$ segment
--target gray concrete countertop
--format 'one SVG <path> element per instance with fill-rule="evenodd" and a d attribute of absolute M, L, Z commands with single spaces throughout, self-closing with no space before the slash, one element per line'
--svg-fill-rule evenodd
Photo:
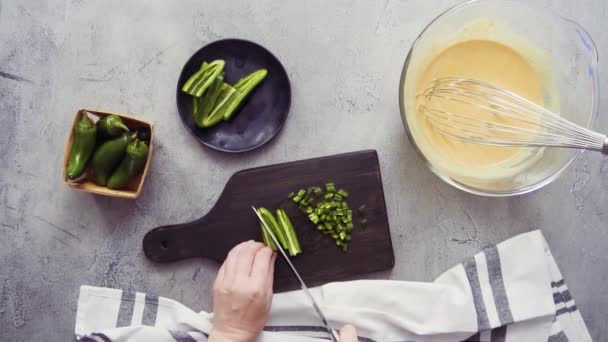
<path fill-rule="evenodd" d="M 419 281 L 429 281 L 485 246 L 536 228 L 542 229 L 594 339 L 603 341 L 608 335 L 608 252 L 608 159 L 598 154 L 584 154 L 554 183 L 531 194 L 514 198 L 492 199 L 470 195 L 449 186 L 430 173 L 406 139 L 398 112 L 398 84 L 402 63 L 415 37 L 432 18 L 459 1 L 294 1 L 201 1 L 47 0 L 0 1 L 0 340 L 72 341 L 79 285 L 86 284 L 152 292 L 178 300 L 194 309 L 211 309 L 210 289 L 218 266 L 206 260 L 190 260 L 167 265 L 154 265 L 143 256 L 141 245 L 143 234 L 156 226 L 196 219 L 210 209 L 231 173 L 244 168 L 368 148 L 379 150 L 396 260 L 394 270 L 369 277 Z M 284 63 L 293 84 L 293 102 L 289 119 L 280 135 L 268 145 L 249 154 L 229 155 L 210 151 L 191 137 L 180 122 L 175 105 L 175 87 L 180 69 L 190 55 L 208 42 L 226 37 L 238 37 L 256 41 L 270 49 Z M 70 121 L 76 109 L 84 107 L 129 113 L 157 122 L 156 150 L 143 194 L 138 201 L 112 199 L 76 192 L 61 184 L 61 164 Z M 604 0 L 566 1 L 543 1 L 588 29 L 602 56 L 608 55 L 608 37 L 605 33 L 607 4 Z M 604 100 L 595 129 L 608 132 L 608 106 Z M 601 89 L 608 89 L 608 66 L 600 60 Z"/>

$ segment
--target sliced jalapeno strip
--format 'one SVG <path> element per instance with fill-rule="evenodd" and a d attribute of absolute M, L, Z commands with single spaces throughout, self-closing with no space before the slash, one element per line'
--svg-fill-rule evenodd
<path fill-rule="evenodd" d="M 193 96 L 200 97 L 204 94 L 207 89 L 214 81 L 219 74 L 222 73 L 225 64 L 224 60 L 216 60 L 206 65 L 203 65 L 199 71 L 195 74 L 189 78 L 182 88 L 182 92 L 183 91 Z"/>
<path fill-rule="evenodd" d="M 208 117 L 204 119 L 202 123 L 203 127 L 210 127 L 222 121 L 224 117 L 224 113 L 228 106 L 231 100 L 236 93 L 236 89 L 233 87 L 223 82 L 221 91 L 217 99 L 217 103 L 214 109 Z"/>
<path fill-rule="evenodd" d="M 270 248 L 274 251 L 277 251 L 278 249 L 276 244 L 272 238 L 264 227 L 262 223 L 260 223 L 260 227 L 262 234 L 263 244 Z"/>
<path fill-rule="evenodd" d="M 291 256 L 294 256 L 301 253 L 301 249 L 297 235 L 297 234 L 293 226 L 286 213 L 283 209 L 277 209 L 276 212 L 279 223 L 283 229 L 286 235 L 288 244 L 288 249 Z"/>
<path fill-rule="evenodd" d="M 284 249 L 288 249 L 289 247 L 288 243 L 287 238 L 284 231 L 277 221 L 272 213 L 267 209 L 262 207 L 258 209 L 258 211 L 264 221 L 269 228 L 272 229 L 275 236 L 281 245 Z"/>
<path fill-rule="evenodd" d="M 223 114 L 225 120 L 229 120 L 233 115 L 242 102 L 257 86 L 264 79 L 268 73 L 266 69 L 261 69 L 254 72 L 247 76 L 242 80 L 238 82 L 234 87 L 237 91 L 237 93 L 228 106 L 226 110 Z"/>

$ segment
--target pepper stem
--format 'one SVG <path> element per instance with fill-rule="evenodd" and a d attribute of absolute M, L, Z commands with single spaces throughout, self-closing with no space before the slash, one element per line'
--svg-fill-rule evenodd
<path fill-rule="evenodd" d="M 130 131 L 129 130 L 129 129 L 124 123 L 120 122 L 116 122 L 115 125 L 120 128 L 124 130 L 126 132 Z"/>

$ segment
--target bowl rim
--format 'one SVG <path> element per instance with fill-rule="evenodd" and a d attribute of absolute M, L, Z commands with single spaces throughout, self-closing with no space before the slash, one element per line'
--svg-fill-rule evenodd
<path fill-rule="evenodd" d="M 470 0 L 453 6 L 443 11 L 431 20 L 422 30 L 411 45 L 403 65 L 401 75 L 399 81 L 399 102 L 400 114 L 408 139 L 414 148 L 418 155 L 430 170 L 438 177 L 447 183 L 459 189 L 472 194 L 490 197 L 506 197 L 526 194 L 539 189 L 549 184 L 558 178 L 585 150 L 573 150 L 570 156 L 558 170 L 548 177 L 535 183 L 519 188 L 512 190 L 491 191 L 489 190 L 476 188 L 465 184 L 445 175 L 428 160 L 417 145 L 408 125 L 406 117 L 407 113 L 405 108 L 404 95 L 404 86 L 409 64 L 413 53 L 426 31 L 436 22 L 441 18 L 450 13 L 465 7 L 473 5 L 477 3 L 501 1 L 515 3 L 528 7 L 541 8 L 560 19 L 576 26 L 580 36 L 589 45 L 592 56 L 593 68 L 597 76 L 598 66 L 598 54 L 596 45 L 586 29 L 576 22 L 561 15 L 547 6 L 536 5 L 514 0 Z M 592 101 L 592 112 L 587 121 L 586 128 L 590 128 L 595 121 L 598 114 L 599 94 L 599 81 L 597 77 L 592 77 L 594 94 Z"/>

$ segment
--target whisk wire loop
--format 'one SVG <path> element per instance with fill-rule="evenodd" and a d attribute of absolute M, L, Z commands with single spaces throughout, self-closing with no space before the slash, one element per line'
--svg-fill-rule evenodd
<path fill-rule="evenodd" d="M 608 138 L 604 135 L 590 130 L 572 122 L 514 93 L 481 81 L 462 78 L 448 77 L 435 80 L 419 97 L 424 97 L 419 109 L 428 121 L 439 133 L 464 142 L 495 146 L 541 147 L 545 146 L 596 150 L 608 154 Z M 456 110 L 445 110 L 442 105 L 451 104 Z"/>

